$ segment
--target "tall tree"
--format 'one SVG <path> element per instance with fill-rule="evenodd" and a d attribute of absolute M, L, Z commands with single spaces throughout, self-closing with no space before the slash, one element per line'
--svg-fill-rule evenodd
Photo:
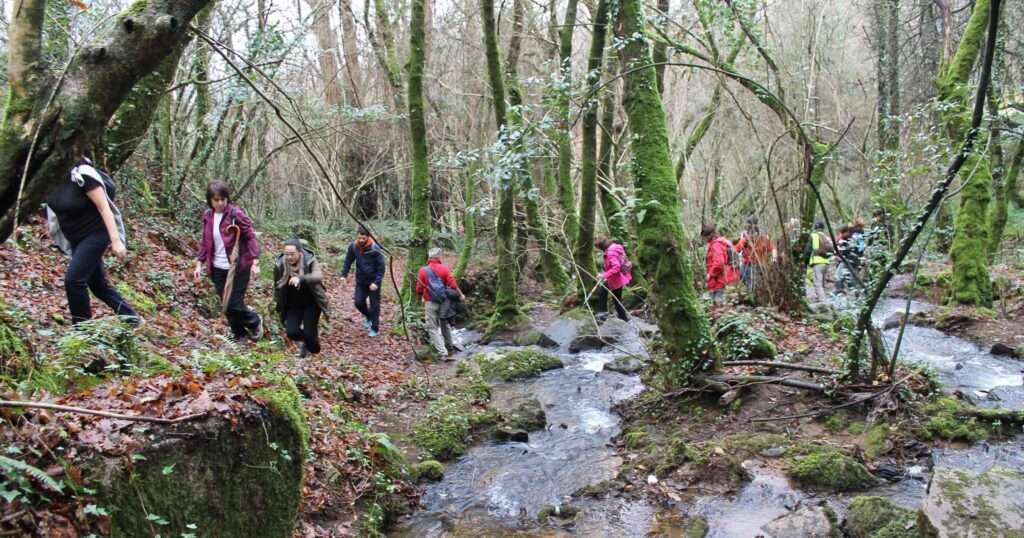
<path fill-rule="evenodd" d="M 710 352 L 712 344 L 707 319 L 698 299 L 686 247 L 679 242 L 683 236 L 680 220 L 679 198 L 670 155 L 665 114 L 658 88 L 649 45 L 645 35 L 645 21 L 640 0 L 621 0 L 618 15 L 618 34 L 625 44 L 621 52 L 625 82 L 624 106 L 632 126 L 633 177 L 636 189 L 640 244 L 637 266 L 642 269 L 651 285 L 650 298 L 665 344 L 668 361 L 659 365 L 659 372 L 669 384 L 687 383 L 694 375 L 714 365 Z"/>
<path fill-rule="evenodd" d="M 954 234 L 950 252 L 953 263 L 951 292 L 955 301 L 962 304 L 990 305 L 992 298 L 991 282 L 989 277 L 988 236 L 988 209 L 991 197 L 992 174 L 989 161 L 984 152 L 987 137 L 981 132 L 977 149 L 969 156 L 964 168 L 964 186 L 961 192 L 959 208 L 954 225 Z M 966 137 L 970 124 L 969 82 L 986 34 L 986 25 L 989 18 L 990 0 L 978 0 L 952 60 L 938 76 L 938 97 L 942 105 L 942 116 L 948 136 L 953 144 L 960 144 Z"/>
<path fill-rule="evenodd" d="M 558 82 L 556 104 L 556 111 L 559 122 L 558 139 L 558 163 L 557 186 L 559 203 L 564 213 L 565 224 L 563 231 L 570 242 L 574 241 L 578 231 L 578 221 L 576 213 L 575 190 L 572 181 L 572 164 L 573 160 L 571 100 L 572 82 L 572 46 L 577 14 L 578 0 L 568 0 L 562 26 L 558 32 L 559 40 L 559 49 Z M 556 2 L 552 1 L 552 11 Z"/>
<path fill-rule="evenodd" d="M 582 287 L 581 293 L 586 293 L 594 287 L 596 282 L 594 257 L 595 217 L 597 198 L 598 151 L 598 98 L 597 91 L 601 82 L 609 7 L 608 0 L 598 0 L 593 17 L 593 31 L 587 67 L 586 80 L 588 88 L 587 101 L 583 104 L 582 131 L 582 170 L 579 209 L 579 230 L 576 237 L 574 257 Z"/>
<path fill-rule="evenodd" d="M 428 158 L 427 136 L 424 111 L 423 80 L 426 60 L 424 23 L 425 24 L 424 0 L 412 0 L 410 22 L 410 47 L 407 68 L 408 85 L 407 92 L 410 143 L 413 166 L 411 186 L 411 212 L 412 238 L 402 295 L 415 309 L 420 302 L 413 300 L 413 290 L 420 267 L 426 263 L 431 234 L 430 197 L 432 189 Z"/>
<path fill-rule="evenodd" d="M 360 81 L 361 71 L 354 16 L 352 11 L 351 0 L 339 0 L 338 5 L 342 31 L 342 53 L 346 78 L 348 82 L 347 103 L 354 107 L 362 107 Z"/>
<path fill-rule="evenodd" d="M 519 309 L 516 290 L 516 281 L 514 251 L 514 212 L 515 182 L 513 177 L 498 177 L 497 184 L 499 203 L 497 230 L 497 286 L 494 311 L 491 321 L 491 332 L 510 326 L 520 320 L 522 315 Z M 504 139 L 504 148 L 509 146 L 509 132 L 506 115 L 505 90 L 499 51 L 493 0 L 480 0 L 484 44 L 488 75 L 492 88 L 493 104 L 499 139 Z"/>
<path fill-rule="evenodd" d="M 342 92 L 339 77 L 341 73 L 338 67 L 338 61 L 336 57 L 337 45 L 337 35 L 330 21 L 330 8 L 334 3 L 327 0 L 306 0 L 312 11 L 312 27 L 317 43 L 317 51 L 316 56 L 320 71 L 320 78 L 323 85 L 324 99 L 328 106 L 335 110 L 341 104 Z"/>
<path fill-rule="evenodd" d="M 191 21 L 210 0 L 140 3 L 120 15 L 110 32 L 88 43 L 56 80 L 43 57 L 41 40 L 44 24 L 45 0 L 24 0 L 13 14 L 8 35 L 8 93 L 0 128 L 0 238 L 5 239 L 12 233 L 16 206 L 35 208 L 54 185 L 65 179 L 79 152 L 100 140 L 109 121 L 139 81 L 158 67 L 184 37 Z"/>

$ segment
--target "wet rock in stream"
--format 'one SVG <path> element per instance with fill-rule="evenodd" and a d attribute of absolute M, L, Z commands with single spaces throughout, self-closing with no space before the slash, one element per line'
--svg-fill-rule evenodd
<path fill-rule="evenodd" d="M 821 506 L 814 506 L 803 504 L 794 510 L 772 521 L 763 527 L 764 531 L 774 538 L 831 538 L 840 536 L 838 529 L 836 528 L 835 515 L 827 505 Z"/>
<path fill-rule="evenodd" d="M 619 357 L 604 366 L 605 370 L 616 372 L 628 375 L 635 374 L 642 370 L 644 366 L 643 362 L 634 358 L 625 356 L 623 357 Z"/>
<path fill-rule="evenodd" d="M 993 344 L 990 350 L 991 354 L 999 356 L 1005 356 L 1013 358 L 1021 358 L 1022 349 L 1015 348 L 1005 343 L 998 342 Z"/>
<path fill-rule="evenodd" d="M 982 473 L 975 473 L 964 469 L 938 468 L 933 476 L 919 520 L 927 536 L 977 536 L 1024 536 L 1024 494 L 1024 473 L 1000 467 L 994 467 Z"/>

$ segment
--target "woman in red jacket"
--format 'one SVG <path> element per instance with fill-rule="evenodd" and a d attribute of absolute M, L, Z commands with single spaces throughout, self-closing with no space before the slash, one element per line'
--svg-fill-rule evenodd
<path fill-rule="evenodd" d="M 624 287 L 632 281 L 631 265 L 629 262 L 623 245 L 611 242 L 608 238 L 601 237 L 595 241 L 594 246 L 603 252 L 603 270 L 598 276 L 600 281 L 595 299 L 598 307 L 603 315 L 606 310 L 610 290 L 617 315 L 622 321 L 629 321 L 629 316 L 623 304 L 623 295 Z"/>
<path fill-rule="evenodd" d="M 219 297 L 224 301 L 224 292 L 232 263 L 237 263 L 229 296 L 226 300 L 224 312 L 235 340 L 240 342 L 248 337 L 258 341 L 263 335 L 262 317 L 244 304 L 244 296 L 251 278 L 259 276 L 258 257 L 260 253 L 260 246 L 255 235 L 252 221 L 243 209 L 230 203 L 230 189 L 224 182 L 214 181 L 207 186 L 206 198 L 209 208 L 204 213 L 202 219 L 203 234 L 193 273 L 194 278 L 199 280 L 204 267 L 212 279 Z"/>
<path fill-rule="evenodd" d="M 708 245 L 706 257 L 706 285 L 711 294 L 712 299 L 717 305 L 725 301 L 725 288 L 738 280 L 738 275 L 736 270 L 730 262 L 730 251 L 735 258 L 735 250 L 731 242 L 718 234 L 714 225 L 707 224 L 702 227 L 701 237 Z"/>

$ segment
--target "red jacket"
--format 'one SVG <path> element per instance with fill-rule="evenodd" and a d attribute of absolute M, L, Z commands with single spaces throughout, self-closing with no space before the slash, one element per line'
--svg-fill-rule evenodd
<path fill-rule="evenodd" d="M 235 233 L 229 233 L 228 229 L 233 222 L 239 227 L 242 244 L 238 256 L 238 271 L 245 271 L 250 269 L 260 253 L 260 246 L 255 235 L 253 223 L 244 210 L 237 206 L 229 204 L 225 209 L 224 217 L 219 225 L 226 253 L 230 257 L 235 241 Z M 204 264 L 208 271 L 212 273 L 215 254 L 213 232 L 214 213 L 212 209 L 207 209 L 204 213 L 202 219 L 202 237 L 197 255 L 198 261 Z"/>
<path fill-rule="evenodd" d="M 725 288 L 728 285 L 738 280 L 738 275 L 736 269 L 729 264 L 729 251 L 732 247 L 731 241 L 719 235 L 711 241 L 708 245 L 706 257 L 706 284 L 708 289 L 712 291 Z"/>
<path fill-rule="evenodd" d="M 433 258 L 428 260 L 428 265 L 439 279 L 444 283 L 446 287 L 453 289 L 458 289 L 457 283 L 451 272 L 439 259 Z M 425 265 L 419 269 L 416 287 L 416 292 L 421 298 L 423 302 L 429 302 L 431 298 L 429 286 L 429 281 Z"/>
<path fill-rule="evenodd" d="M 764 234 L 759 234 L 753 239 L 748 235 L 744 235 L 739 241 L 735 243 L 735 249 L 742 254 L 743 263 L 746 265 L 754 264 L 763 265 L 767 263 L 771 260 L 774 249 L 774 244 L 768 236 Z"/>

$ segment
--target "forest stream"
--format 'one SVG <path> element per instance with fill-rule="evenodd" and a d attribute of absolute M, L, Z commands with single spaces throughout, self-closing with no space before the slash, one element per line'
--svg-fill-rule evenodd
<path fill-rule="evenodd" d="M 618 346 L 574 354 L 567 347 L 580 328 L 580 322 L 560 318 L 543 331 L 560 345 L 555 353 L 566 365 L 525 382 L 496 385 L 493 398 L 497 407 L 511 407 L 530 398 L 538 398 L 547 415 L 547 429 L 530 433 L 528 441 L 503 443 L 487 442 L 474 447 L 449 467 L 442 481 L 426 487 L 420 510 L 406 518 L 390 535 L 412 537 L 521 535 L 644 536 L 655 530 L 669 536 L 682 535 L 682 529 L 671 529 L 672 515 L 702 516 L 708 523 L 710 538 L 771 536 L 761 527 L 804 503 L 826 501 L 842 516 L 850 498 L 797 490 L 785 476 L 751 459 L 742 464 L 754 477 L 733 496 L 699 496 L 693 501 L 666 506 L 615 494 L 599 500 L 570 497 L 581 488 L 615 478 L 621 463 L 610 441 L 620 433 L 620 419 L 612 409 L 614 404 L 639 394 L 644 388 L 638 376 L 608 371 L 604 366 L 625 355 L 647 356 L 637 320 L 621 328 Z M 908 325 L 902 342 L 902 360 L 928 365 L 936 373 L 946 392 L 960 391 L 979 406 L 1023 408 L 1022 363 L 990 355 L 971 343 L 936 330 Z M 1012 442 L 932 450 L 932 468 L 941 466 L 982 472 L 995 465 L 1024 471 L 1024 451 L 1020 437 Z M 903 479 L 860 493 L 885 497 L 908 509 L 917 509 L 923 501 L 932 469 L 914 466 L 903 470 Z M 564 526 L 538 523 L 537 512 L 565 507 L 582 515 L 567 518 Z M 466 345 L 464 356 L 509 346 L 474 344 L 478 336 L 465 330 L 456 336 Z M 878 324 L 906 306 L 904 300 L 888 299 L 881 302 L 874 315 Z M 896 341 L 898 327 L 884 332 L 889 347 Z M 930 304 L 912 302 L 912 312 L 930 309 Z"/>

